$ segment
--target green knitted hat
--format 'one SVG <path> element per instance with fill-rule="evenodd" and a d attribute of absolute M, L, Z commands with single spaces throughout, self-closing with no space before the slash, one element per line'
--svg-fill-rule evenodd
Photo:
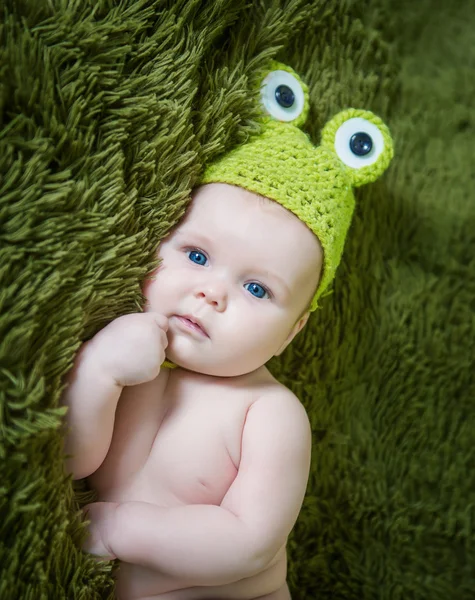
<path fill-rule="evenodd" d="M 274 62 L 271 69 L 264 77 L 261 89 L 261 100 L 267 115 L 263 118 L 261 132 L 245 144 L 236 148 L 207 168 L 200 183 L 225 183 L 238 186 L 278 202 L 305 223 L 320 241 L 324 254 L 322 275 L 309 310 L 316 310 L 320 298 L 332 281 L 341 258 L 347 233 L 351 222 L 355 204 L 353 188 L 376 180 L 386 169 L 393 155 L 393 147 L 389 130 L 379 118 L 369 111 L 348 109 L 337 114 L 323 128 L 320 146 L 314 146 L 307 135 L 299 128 L 306 120 L 309 105 L 307 87 L 289 67 Z"/>

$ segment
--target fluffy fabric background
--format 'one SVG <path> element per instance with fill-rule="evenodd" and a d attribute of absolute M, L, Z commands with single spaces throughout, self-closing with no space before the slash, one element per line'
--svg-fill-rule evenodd
<path fill-rule="evenodd" d="M 61 382 L 82 342 L 115 317 L 141 307 L 140 284 L 152 267 L 157 243 L 183 213 L 191 190 L 206 164 L 246 138 L 257 128 L 258 102 L 252 91 L 256 72 L 273 56 L 293 67 L 309 85 L 312 105 L 306 129 L 317 144 L 321 128 L 331 115 L 349 105 L 377 111 L 393 130 L 397 156 L 383 180 L 358 192 L 358 207 L 333 292 L 289 351 L 270 366 L 299 395 L 308 410 L 314 431 L 314 456 L 307 498 L 289 545 L 289 580 L 294 599 L 404 599 L 459 600 L 474 599 L 475 447 L 475 215 L 474 184 L 475 13 L 472 2 L 371 0 L 367 1 L 121 0 L 2 0 L 0 27 L 0 599 L 98 599 L 112 596 L 111 565 L 99 565 L 77 549 L 84 532 L 71 482 L 63 473 L 59 401 Z"/>

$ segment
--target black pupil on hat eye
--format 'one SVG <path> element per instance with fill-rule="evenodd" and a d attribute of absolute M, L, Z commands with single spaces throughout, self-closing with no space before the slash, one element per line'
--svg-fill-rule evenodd
<path fill-rule="evenodd" d="M 277 87 L 275 91 L 275 96 L 276 100 L 282 107 L 286 108 L 290 108 L 294 104 L 295 100 L 295 96 L 291 88 L 286 85 L 281 84 Z"/>
<path fill-rule="evenodd" d="M 371 137 L 367 133 L 363 132 L 357 132 L 351 137 L 349 145 L 351 150 L 355 155 L 359 156 L 363 156 L 368 155 L 371 151 L 373 147 L 373 141 Z"/>

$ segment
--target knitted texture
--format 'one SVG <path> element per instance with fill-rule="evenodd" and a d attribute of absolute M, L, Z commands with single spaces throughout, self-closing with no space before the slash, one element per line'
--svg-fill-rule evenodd
<path fill-rule="evenodd" d="M 208 167 L 202 179 L 203 184 L 217 182 L 235 185 L 278 202 L 304 222 L 317 237 L 323 249 L 323 268 L 318 287 L 310 305 L 311 312 L 318 307 L 318 302 L 333 280 L 343 252 L 346 236 L 350 226 L 355 204 L 352 188 L 376 180 L 388 166 L 393 155 L 393 146 L 389 131 L 382 121 L 369 111 L 350 109 L 342 111 L 329 121 L 322 131 L 322 144 L 316 148 L 306 134 L 297 127 L 306 116 L 308 108 L 307 87 L 288 66 L 272 62 L 273 73 L 288 73 L 294 77 L 288 83 L 300 86 L 302 108 L 290 122 L 282 122 L 269 117 L 264 118 L 261 133 Z M 366 157 L 348 154 L 350 136 L 368 127 L 375 138 L 371 151 Z M 279 116 L 286 117 L 281 108 L 277 106 Z"/>

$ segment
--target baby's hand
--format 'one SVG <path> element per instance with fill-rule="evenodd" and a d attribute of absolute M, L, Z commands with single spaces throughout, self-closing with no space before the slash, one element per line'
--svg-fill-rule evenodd
<path fill-rule="evenodd" d="M 110 374 L 119 386 L 135 386 L 152 380 L 156 378 L 165 359 L 165 350 L 168 344 L 167 334 L 168 326 L 168 319 L 161 314 L 149 312 L 150 313 L 134 313 L 117 318 L 104 328 L 94 339 L 97 351 L 96 358 L 106 373 Z"/>
<path fill-rule="evenodd" d="M 84 509 L 84 514 L 89 522 L 88 529 L 88 534 L 83 545 L 83 550 L 94 555 L 100 560 L 110 561 L 116 558 L 109 547 L 108 540 L 111 527 L 117 506 L 119 506 L 115 503 L 105 502 L 98 502 L 87 505 Z"/>

